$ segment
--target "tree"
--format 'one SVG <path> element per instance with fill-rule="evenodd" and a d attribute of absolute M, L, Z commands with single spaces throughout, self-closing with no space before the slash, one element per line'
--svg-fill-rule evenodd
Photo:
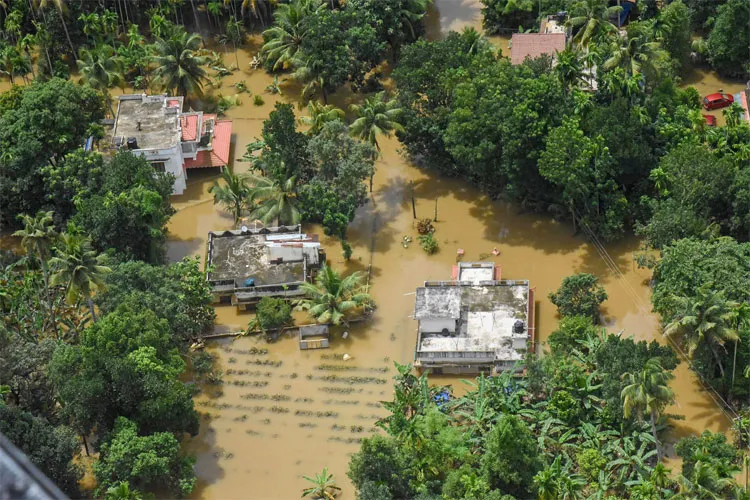
<path fill-rule="evenodd" d="M 684 312 L 674 301 L 674 297 L 699 297 L 701 287 L 708 286 L 715 292 L 722 292 L 726 300 L 739 302 L 746 300 L 746 291 L 750 282 L 750 244 L 740 243 L 729 237 L 721 237 L 707 240 L 701 240 L 694 238 L 686 238 L 677 241 L 662 250 L 662 256 L 655 269 L 654 274 L 655 285 L 652 294 L 652 303 L 656 312 L 668 323 L 677 315 Z"/>
<path fill-rule="evenodd" d="M 726 436 L 720 433 L 715 433 L 705 430 L 700 436 L 690 436 L 680 439 L 675 445 L 675 451 L 682 459 L 682 475 L 687 478 L 691 477 L 697 464 L 701 463 L 714 467 L 719 477 L 725 478 L 732 477 L 738 472 L 742 456 L 738 449 L 726 440 Z"/>
<path fill-rule="evenodd" d="M 264 121 L 262 133 L 264 147 L 260 160 L 254 165 L 268 177 L 276 178 L 282 180 L 295 175 L 300 184 L 304 184 L 313 176 L 313 170 L 307 149 L 309 141 L 308 137 L 297 130 L 293 108 L 290 104 L 276 103 L 274 110 L 270 113 L 268 119 Z"/>
<path fill-rule="evenodd" d="M 199 34 L 179 31 L 166 38 L 156 38 L 154 62 L 156 68 L 153 73 L 157 81 L 168 91 L 181 96 L 202 95 L 202 84 L 206 77 L 206 71 L 201 66 L 206 65 L 207 57 L 199 55 L 199 50 L 202 44 L 202 39 Z"/>
<path fill-rule="evenodd" d="M 725 343 L 730 342 L 736 342 L 739 338 L 733 322 L 733 310 L 737 307 L 737 303 L 727 299 L 723 291 L 712 290 L 707 284 L 699 289 L 696 297 L 677 296 L 673 299 L 676 306 L 677 313 L 665 327 L 664 335 L 673 340 L 680 340 L 686 346 L 688 357 L 693 358 L 698 350 L 707 346 L 712 353 L 723 378 L 724 370 L 720 350 L 726 352 Z"/>
<path fill-rule="evenodd" d="M 750 54 L 747 49 L 750 44 L 750 33 L 747 28 L 750 23 L 750 6 L 744 0 L 729 0 L 723 5 L 719 6 L 715 23 L 708 38 L 708 47 L 709 59 L 713 67 L 721 73 L 732 75 L 742 75 L 747 73 L 747 66 L 750 61 Z"/>
<path fill-rule="evenodd" d="M 84 190 L 75 196 L 77 212 L 72 221 L 89 234 L 96 249 L 103 251 L 114 249 L 121 257 L 138 259 L 154 263 L 161 263 L 165 258 L 167 223 L 174 212 L 170 200 L 174 178 L 171 174 L 157 172 L 145 158 L 125 151 L 116 154 L 108 164 L 100 187 L 96 190 Z"/>
<path fill-rule="evenodd" d="M 412 472 L 407 466 L 406 449 L 400 446 L 391 438 L 377 435 L 363 439 L 360 450 L 351 457 L 347 475 L 361 495 L 365 489 L 384 489 L 394 498 L 412 498 L 414 494 L 411 485 Z"/>
<path fill-rule="evenodd" d="M 616 15 L 622 10 L 622 6 L 609 6 L 608 0 L 579 0 L 573 4 L 568 22 L 576 31 L 574 39 L 580 46 L 587 46 L 592 41 L 597 42 L 607 35 L 614 33 L 617 29 L 609 20 Z"/>
<path fill-rule="evenodd" d="M 432 0 L 353 0 L 347 4 L 346 8 L 355 11 L 372 25 L 376 27 L 378 38 L 388 43 L 395 55 L 403 44 L 414 41 L 423 31 L 421 22 Z"/>
<path fill-rule="evenodd" d="M 659 417 L 664 408 L 673 401 L 674 395 L 667 383 L 674 376 L 662 367 L 659 358 L 650 358 L 641 372 L 623 374 L 623 379 L 627 380 L 628 384 L 622 391 L 623 406 L 625 418 L 629 418 L 634 414 L 641 418 L 646 411 L 650 417 L 651 429 L 657 450 L 657 458 L 661 462 L 662 453 L 658 438 L 656 425 Z"/>
<path fill-rule="evenodd" d="M 345 112 L 333 105 L 329 105 L 323 104 L 316 100 L 311 100 L 307 107 L 309 116 L 304 116 L 300 118 L 301 123 L 309 127 L 307 135 L 314 136 L 318 134 L 326 123 L 343 119 Z"/>
<path fill-rule="evenodd" d="M 225 168 L 222 172 L 221 179 L 224 181 L 222 186 L 217 179 L 208 191 L 214 195 L 214 204 L 221 204 L 233 215 L 235 227 L 242 217 L 242 213 L 247 209 L 250 201 L 250 188 L 247 183 L 247 176 L 240 174 L 234 174 L 229 168 Z"/>
<path fill-rule="evenodd" d="M 48 261 L 50 258 L 52 249 L 57 239 L 57 234 L 53 225 L 53 211 L 40 212 L 34 217 L 22 214 L 18 216 L 22 220 L 24 228 L 13 233 L 14 236 L 22 238 L 21 243 L 28 255 L 36 257 L 41 266 L 44 282 L 44 296 L 46 299 L 50 319 L 54 329 L 57 330 L 57 326 L 52 303 L 52 296 L 50 293 L 50 279 Z"/>
<path fill-rule="evenodd" d="M 584 82 L 582 61 L 577 51 L 568 48 L 557 54 L 557 63 L 554 69 L 567 93 L 581 83 Z"/>
<path fill-rule="evenodd" d="M 35 0 L 34 5 L 42 14 L 44 17 L 44 11 L 50 4 L 53 4 L 58 14 L 62 24 L 68 44 L 71 50 L 71 54 L 76 58 L 76 50 L 71 40 L 68 30 L 64 15 L 67 10 L 67 7 L 64 0 Z M 46 25 L 46 18 L 45 23 Z"/>
<path fill-rule="evenodd" d="M 88 435 L 95 426 L 101 434 L 110 429 L 120 415 L 133 420 L 143 433 L 163 432 L 198 434 L 199 423 L 189 389 L 179 378 L 185 370 L 185 363 L 181 358 L 167 320 L 158 318 L 154 312 L 147 309 L 135 309 L 135 305 L 125 303 L 113 312 L 106 314 L 96 323 L 84 331 L 79 345 L 62 345 L 55 352 L 49 370 L 63 408 L 63 414 L 83 437 Z"/>
<path fill-rule="evenodd" d="M 358 271 L 342 278 L 340 274 L 327 265 L 323 265 L 318 272 L 314 284 L 304 282 L 300 287 L 307 297 L 297 302 L 298 309 L 307 311 L 318 323 L 338 325 L 346 321 L 346 314 L 356 308 L 369 306 L 371 299 L 369 295 L 362 290 L 361 282 L 364 276 Z"/>
<path fill-rule="evenodd" d="M 44 166 L 41 170 L 44 180 L 44 185 L 48 204 L 54 208 L 54 215 L 58 222 L 68 221 L 76 213 L 75 199 L 86 198 L 101 191 L 104 180 L 104 157 L 96 151 L 89 151 L 79 148 L 69 153 L 60 161 Z"/>
<path fill-rule="evenodd" d="M 659 166 L 651 171 L 649 177 L 654 185 L 658 184 L 659 195 L 647 201 L 651 214 L 647 224 L 637 224 L 637 233 L 646 237 L 651 245 L 657 248 L 662 248 L 681 238 L 690 237 L 701 237 L 715 221 L 722 221 L 725 226 L 729 225 L 732 201 L 726 195 L 732 188 L 737 169 L 729 158 L 720 158 L 703 145 L 687 142 L 671 149 L 659 162 Z"/>
<path fill-rule="evenodd" d="M 552 353 L 556 354 L 569 353 L 581 348 L 583 342 L 589 337 L 597 335 L 597 330 L 594 326 L 591 316 L 577 315 L 571 316 L 563 316 L 558 324 L 558 328 L 548 336 L 547 342 L 550 346 Z"/>
<path fill-rule="evenodd" d="M 52 160 L 59 161 L 69 152 L 78 148 L 92 133 L 92 126 L 104 117 L 101 99 L 92 88 L 55 78 L 44 82 L 37 80 L 29 86 L 6 92 L 0 100 L 0 187 L 0 215 L 7 226 L 14 227 L 17 223 L 15 216 L 22 213 L 36 214 L 46 202 L 44 180 L 40 170 Z"/>
<path fill-rule="evenodd" d="M 368 143 L 364 143 L 352 138 L 343 122 L 337 120 L 325 124 L 316 136 L 309 141 L 307 151 L 316 173 L 312 180 L 321 182 L 331 189 L 342 199 L 352 195 L 356 200 L 358 206 L 363 205 L 367 198 L 364 182 L 368 178 L 372 179 L 375 170 L 374 161 L 377 155 L 377 150 Z"/>
<path fill-rule="evenodd" d="M 336 484 L 333 478 L 333 475 L 329 473 L 327 467 L 324 467 L 322 473 L 316 473 L 313 477 L 305 476 L 302 477 L 313 485 L 304 489 L 302 495 L 303 497 L 310 496 L 314 498 L 323 498 L 331 500 L 335 499 L 336 492 L 342 490 Z"/>
<path fill-rule="evenodd" d="M 273 11 L 274 25 L 263 32 L 264 42 L 261 53 L 264 57 L 266 67 L 274 71 L 289 69 L 294 61 L 307 34 L 308 17 L 315 15 L 316 11 L 323 8 L 323 3 L 315 0 L 294 0 L 290 3 L 280 5 Z"/>
<path fill-rule="evenodd" d="M 105 104 L 109 109 L 112 116 L 116 116 L 112 104 L 112 100 L 109 91 L 113 86 L 124 85 L 120 58 L 117 56 L 113 47 L 109 45 L 100 45 L 92 49 L 82 49 L 80 52 L 80 58 L 77 63 L 81 76 L 79 83 L 87 84 L 104 94 Z"/>
<path fill-rule="evenodd" d="M 627 200 L 614 180 L 614 161 L 601 135 L 592 139 L 584 134 L 577 119 L 564 119 L 563 125 L 551 130 L 547 138 L 547 144 L 539 159 L 539 174 L 560 189 L 560 203 L 569 211 L 575 231 L 578 220 L 590 237 L 601 237 L 606 240 L 616 239 L 622 234 L 626 214 Z"/>
<path fill-rule="evenodd" d="M 534 488 L 533 479 L 537 472 L 541 469 L 536 442 L 528 429 L 518 417 L 513 415 L 502 415 L 487 436 L 485 452 L 481 459 L 481 468 L 491 488 L 496 488 L 513 496 L 526 498 L 532 495 Z"/>
<path fill-rule="evenodd" d="M 130 489 L 130 484 L 126 481 L 121 481 L 121 482 L 109 487 L 106 491 L 104 495 L 105 500 L 142 500 L 143 497 L 139 491 Z"/>
<path fill-rule="evenodd" d="M 641 24 L 634 23 L 628 26 L 627 38 L 622 42 L 618 37 L 613 43 L 610 57 L 603 62 L 603 69 L 609 71 L 617 67 L 623 67 L 627 78 L 642 74 L 645 80 L 653 82 L 658 81 L 662 68 L 668 59 L 668 53 L 661 48 L 661 43 L 653 39 L 652 34 L 648 32 L 646 27 Z"/>
<path fill-rule="evenodd" d="M 607 299 L 607 294 L 603 287 L 599 285 L 597 276 L 586 273 L 581 273 L 564 278 L 560 288 L 555 292 L 549 294 L 549 298 L 552 303 L 557 306 L 558 312 L 562 317 L 579 315 L 588 317 L 596 324 L 599 320 L 599 308 L 602 302 Z"/>
<path fill-rule="evenodd" d="M 139 435 L 137 424 L 123 417 L 119 417 L 116 422 L 110 439 L 102 445 L 101 458 L 93 467 L 99 486 L 97 491 L 102 494 L 124 482 L 134 489 L 155 493 L 165 491 L 175 496 L 188 495 L 192 490 L 196 481 L 193 469 L 194 460 L 182 454 L 179 442 L 171 433 L 160 432 L 149 435 Z"/>
<path fill-rule="evenodd" d="M 350 106 L 351 111 L 356 114 L 357 117 L 350 127 L 350 133 L 354 136 L 373 145 L 380 152 L 380 147 L 376 136 L 381 135 L 389 137 L 392 131 L 403 132 L 403 127 L 398 121 L 402 111 L 395 99 L 387 100 L 385 92 L 380 92 L 374 96 L 366 98 L 364 105 L 358 105 L 354 104 Z"/>
<path fill-rule="evenodd" d="M 74 456 L 78 453 L 79 445 L 73 432 L 65 426 L 53 426 L 47 420 L 34 416 L 18 407 L 6 405 L 0 402 L 0 432 L 19 448 L 29 459 L 35 465 L 51 480 L 66 493 L 73 498 L 80 496 L 78 481 L 82 476 L 82 472 L 73 462 Z"/>
<path fill-rule="evenodd" d="M 263 297 L 259 302 L 256 308 L 256 317 L 250 323 L 248 330 L 253 330 L 257 328 L 265 332 L 266 330 L 279 328 L 293 323 L 291 312 L 292 308 L 288 302 L 281 298 Z"/>
<path fill-rule="evenodd" d="M 265 177 L 253 175 L 249 175 L 248 179 L 251 185 L 249 195 L 251 200 L 259 202 L 251 212 L 251 217 L 261 220 L 265 225 L 277 220 L 279 225 L 290 225 L 299 223 L 301 217 L 297 204 L 296 192 L 297 180 L 294 175 L 283 179 L 272 179 Z"/>
<path fill-rule="evenodd" d="M 93 292 L 104 286 L 103 276 L 112 270 L 103 265 L 104 255 L 98 255 L 92 248 L 90 239 L 74 232 L 65 232 L 60 235 L 60 243 L 55 249 L 55 256 L 49 259 L 49 264 L 53 271 L 51 286 L 64 286 L 66 300 L 69 305 L 75 305 L 81 298 L 87 302 L 93 321 L 97 319 L 93 301 Z"/>
<path fill-rule="evenodd" d="M 675 498 L 685 499 L 716 500 L 727 498 L 729 493 L 735 484 L 731 478 L 720 477 L 714 467 L 709 464 L 698 461 L 689 477 L 683 475 L 678 478 L 679 487 L 679 491 Z"/>
<path fill-rule="evenodd" d="M 184 349 L 190 343 L 212 328 L 215 317 L 212 288 L 206 280 L 199 257 L 184 259 L 166 266 L 152 265 L 139 261 L 126 261 L 112 267 L 112 272 L 105 275 L 105 288 L 97 294 L 95 302 L 102 313 L 106 314 L 115 311 L 121 304 L 126 304 L 134 310 L 151 310 L 160 318 L 167 320 L 173 340 L 184 342 L 177 347 Z"/>
<path fill-rule="evenodd" d="M 691 11 L 682 0 L 676 0 L 663 7 L 660 11 L 657 22 L 661 29 L 657 36 L 661 41 L 663 49 L 668 51 L 678 71 L 687 68 L 690 62 L 690 56 L 692 39 L 691 20 Z"/>

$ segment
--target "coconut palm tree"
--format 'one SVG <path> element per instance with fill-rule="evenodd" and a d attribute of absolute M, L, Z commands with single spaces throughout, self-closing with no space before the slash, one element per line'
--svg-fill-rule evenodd
<path fill-rule="evenodd" d="M 328 93 L 327 84 L 319 69 L 321 62 L 308 57 L 300 57 L 298 53 L 290 63 L 295 70 L 290 74 L 291 78 L 303 84 L 301 95 L 300 107 L 320 93 L 324 103 L 327 104 Z"/>
<path fill-rule="evenodd" d="M 557 55 L 557 63 L 554 69 L 566 92 L 575 87 L 584 81 L 583 76 L 583 68 L 581 59 L 578 53 L 571 48 L 567 48 Z"/>
<path fill-rule="evenodd" d="M 250 188 L 247 183 L 247 176 L 240 174 L 234 174 L 229 168 L 225 168 L 221 176 L 223 184 L 216 180 L 209 190 L 214 196 L 214 204 L 221 204 L 233 215 L 235 226 L 240 221 L 243 211 L 247 209 L 250 201 Z"/>
<path fill-rule="evenodd" d="M 100 255 L 92 248 L 90 239 L 79 234 L 67 232 L 60 235 L 60 244 L 55 248 L 55 256 L 49 259 L 50 267 L 55 270 L 51 280 L 51 286 L 61 286 L 65 287 L 66 302 L 70 305 L 76 304 L 80 299 L 86 300 L 93 322 L 97 321 L 92 296 L 94 291 L 104 286 L 103 276 L 112 270 L 103 265 L 104 255 Z"/>
<path fill-rule="evenodd" d="M 734 482 L 731 478 L 720 477 L 715 466 L 703 461 L 697 461 L 689 478 L 681 475 L 678 479 L 679 493 L 672 498 L 690 500 L 720 500 L 727 497 L 727 493 L 731 490 Z"/>
<path fill-rule="evenodd" d="M 333 105 L 323 104 L 316 100 L 311 100 L 307 107 L 309 116 L 302 116 L 299 121 L 309 127 L 307 134 L 313 136 L 318 134 L 326 123 L 337 120 L 343 119 L 345 114 L 343 110 Z"/>
<path fill-rule="evenodd" d="M 71 40 L 65 19 L 65 14 L 67 11 L 67 7 L 65 4 L 65 0 L 34 0 L 35 8 L 44 14 L 44 10 L 51 4 L 54 6 L 59 15 L 69 46 L 70 46 L 73 57 L 77 58 L 77 52 Z"/>
<path fill-rule="evenodd" d="M 296 189 L 296 176 L 289 176 L 279 179 L 273 179 L 263 176 L 249 175 L 248 179 L 251 185 L 249 196 L 250 200 L 260 202 L 251 213 L 251 217 L 261 220 L 265 225 L 278 219 L 278 223 L 283 225 L 299 223 L 301 216 L 297 206 Z"/>
<path fill-rule="evenodd" d="M 621 392 L 625 419 L 634 414 L 641 420 L 645 412 L 649 413 L 652 434 L 656 445 L 658 461 L 661 461 L 662 455 L 657 433 L 656 424 L 660 414 L 666 405 L 673 401 L 673 393 L 668 386 L 669 380 L 674 376 L 664 369 L 659 358 L 650 358 L 645 364 L 642 371 L 635 373 L 625 373 L 622 377 L 628 384 Z"/>
<path fill-rule="evenodd" d="M 11 85 L 15 85 L 15 77 L 18 72 L 17 62 L 20 56 L 15 46 L 9 45 L 0 50 L 0 75 L 4 75 L 9 77 Z"/>
<path fill-rule="evenodd" d="M 46 300 L 53 328 L 57 333 L 57 327 L 52 304 L 52 298 L 49 291 L 50 283 L 50 276 L 48 264 L 50 257 L 51 251 L 58 237 L 53 224 L 53 211 L 40 211 L 34 216 L 27 215 L 23 214 L 19 216 L 24 228 L 14 232 L 14 236 L 22 238 L 21 243 L 28 255 L 36 257 L 39 261 L 43 276 Z"/>
<path fill-rule="evenodd" d="M 692 359 L 699 348 L 704 345 L 709 346 L 723 378 L 724 369 L 720 353 L 722 349 L 726 354 L 725 343 L 738 341 L 738 335 L 733 323 L 733 311 L 737 306 L 736 302 L 726 299 L 722 291 L 716 291 L 704 286 L 699 289 L 695 297 L 674 297 L 677 313 L 673 320 L 665 326 L 664 335 L 673 340 L 681 340 L 687 349 L 688 357 Z"/>
<path fill-rule="evenodd" d="M 379 92 L 374 96 L 368 97 L 362 105 L 358 105 L 354 104 L 350 106 L 351 111 L 355 113 L 357 117 L 350 127 L 350 134 L 373 145 L 380 152 L 380 147 L 377 139 L 378 135 L 383 135 L 389 137 L 392 131 L 396 131 L 403 132 L 403 125 L 398 121 L 403 111 L 398 105 L 396 99 L 386 100 L 386 92 Z"/>
<path fill-rule="evenodd" d="M 616 67 L 622 67 L 628 77 L 643 74 L 650 77 L 658 77 L 660 67 L 659 63 L 668 59 L 668 53 L 661 46 L 660 42 L 652 40 L 647 32 L 640 30 L 634 31 L 630 30 L 627 39 L 623 41 L 618 38 L 612 45 L 611 56 L 603 63 L 603 69 L 609 71 Z"/>
<path fill-rule="evenodd" d="M 302 495 L 303 497 L 310 496 L 316 499 L 322 499 L 333 500 L 338 491 L 342 490 L 336 484 L 333 478 L 333 475 L 329 473 L 327 467 L 324 467 L 321 473 L 317 473 L 312 477 L 302 476 L 313 485 L 304 489 Z"/>
<path fill-rule="evenodd" d="M 401 31 L 408 34 L 408 40 L 415 40 L 417 37 L 414 27 L 418 25 L 425 15 L 428 7 L 432 2 L 432 0 L 407 0 L 406 2 L 402 2 L 397 14 L 401 24 Z"/>
<path fill-rule="evenodd" d="M 170 91 L 174 91 L 176 95 L 202 95 L 202 84 L 206 77 L 206 71 L 202 66 L 207 63 L 208 58 L 199 54 L 199 50 L 202 44 L 202 39 L 199 34 L 180 31 L 167 38 L 157 38 L 155 45 L 155 52 L 154 63 L 156 67 L 154 73 L 156 80 L 160 82 L 163 87 Z"/>
<path fill-rule="evenodd" d="M 318 323 L 338 325 L 345 321 L 346 314 L 357 307 L 369 305 L 371 299 L 368 293 L 363 292 L 361 283 L 364 277 L 362 273 L 356 272 L 344 277 L 331 268 L 324 264 L 319 271 L 315 280 L 315 284 L 309 283 L 303 283 L 300 287 L 307 297 L 297 302 L 297 309 L 306 310 Z"/>
<path fill-rule="evenodd" d="M 104 500 L 140 500 L 144 497 L 136 490 L 132 490 L 128 482 L 126 481 L 122 481 L 107 489 L 104 496 Z"/>
<path fill-rule="evenodd" d="M 79 83 L 90 85 L 93 88 L 102 92 L 105 98 L 105 102 L 113 117 L 115 113 L 109 89 L 115 86 L 120 86 L 124 84 L 121 59 L 117 55 L 113 47 L 109 45 L 100 45 L 92 49 L 82 49 L 80 52 L 80 58 L 77 63 L 81 76 Z"/>
<path fill-rule="evenodd" d="M 609 7 L 609 0 L 580 0 L 573 5 L 571 12 L 571 16 L 568 21 L 569 25 L 578 30 L 573 39 L 578 45 L 583 46 L 588 45 L 590 41 L 597 39 L 603 35 L 616 32 L 616 28 L 609 20 L 621 11 L 623 7 L 617 6 Z"/>
<path fill-rule="evenodd" d="M 290 4 L 280 4 L 273 13 L 274 25 L 262 33 L 266 42 L 261 49 L 261 53 L 266 60 L 271 62 L 273 71 L 288 69 L 291 65 L 307 33 L 306 21 L 316 10 L 324 8 L 324 4 L 318 0 L 293 0 Z"/>

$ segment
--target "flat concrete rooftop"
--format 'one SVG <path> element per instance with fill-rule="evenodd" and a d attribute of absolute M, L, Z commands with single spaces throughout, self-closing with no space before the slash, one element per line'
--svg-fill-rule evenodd
<path fill-rule="evenodd" d="M 246 279 L 253 278 L 256 286 L 269 285 L 275 285 L 305 281 L 305 268 L 302 261 L 283 262 L 277 264 L 269 261 L 266 243 L 266 234 L 247 234 L 213 238 L 209 257 L 213 270 L 208 274 L 209 281 L 226 280 L 234 280 L 236 287 L 242 287 Z"/>
<path fill-rule="evenodd" d="M 137 149 L 167 149 L 179 145 L 181 141 L 181 135 L 179 123 L 179 116 L 182 105 L 182 98 L 164 98 L 164 96 L 154 96 L 128 95 L 120 98 L 112 137 L 123 137 L 123 142 L 130 138 L 135 138 L 137 142 Z M 172 104 L 168 107 L 164 105 L 168 100 Z"/>
<path fill-rule="evenodd" d="M 494 351 L 497 360 L 522 360 L 523 356 L 514 345 L 525 344 L 528 332 L 528 314 L 529 286 L 527 281 L 497 281 L 465 282 L 445 282 L 427 283 L 416 290 L 415 319 L 422 321 L 429 320 L 439 322 L 457 320 L 457 328 L 451 334 L 422 332 L 417 350 L 421 352 L 479 352 Z M 524 331 L 519 334 L 513 334 L 513 327 L 518 320 L 524 323 Z"/>

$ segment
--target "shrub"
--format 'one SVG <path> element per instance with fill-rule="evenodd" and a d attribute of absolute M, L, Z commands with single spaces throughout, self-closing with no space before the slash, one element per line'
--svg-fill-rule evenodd
<path fill-rule="evenodd" d="M 417 230 L 420 235 L 425 235 L 434 232 L 434 227 L 431 220 L 428 218 L 424 218 L 426 219 L 421 219 L 417 221 Z"/>
<path fill-rule="evenodd" d="M 418 237 L 420 246 L 427 254 L 431 255 L 437 252 L 439 248 L 438 241 L 434 238 L 434 234 L 431 232 Z"/>
<path fill-rule="evenodd" d="M 258 328 L 264 331 L 271 329 L 275 329 L 286 325 L 292 323 L 291 309 L 291 305 L 285 300 L 278 298 L 265 297 L 261 299 L 256 308 L 256 318 L 250 322 L 249 329 L 253 329 Z"/>
<path fill-rule="evenodd" d="M 253 98 L 253 104 L 256 106 L 262 106 L 264 103 L 264 101 L 261 95 L 256 94 Z"/>

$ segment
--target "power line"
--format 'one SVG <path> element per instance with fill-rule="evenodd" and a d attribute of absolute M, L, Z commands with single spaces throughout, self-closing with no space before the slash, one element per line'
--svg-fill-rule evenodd
<path fill-rule="evenodd" d="M 650 312 L 646 306 L 646 303 L 627 280 L 617 264 L 607 251 L 602 243 L 583 219 L 576 217 L 575 210 L 573 216 L 579 221 L 579 225 L 584 228 L 592 243 L 605 264 L 617 277 L 618 281 L 638 308 L 640 312 L 648 314 Z M 741 418 L 723 397 L 711 386 L 704 379 L 693 363 L 682 349 L 670 338 L 662 334 L 662 337 L 666 339 L 672 347 L 688 365 L 691 370 L 698 376 L 698 380 L 711 397 L 714 403 L 729 421 L 734 421 Z"/>

